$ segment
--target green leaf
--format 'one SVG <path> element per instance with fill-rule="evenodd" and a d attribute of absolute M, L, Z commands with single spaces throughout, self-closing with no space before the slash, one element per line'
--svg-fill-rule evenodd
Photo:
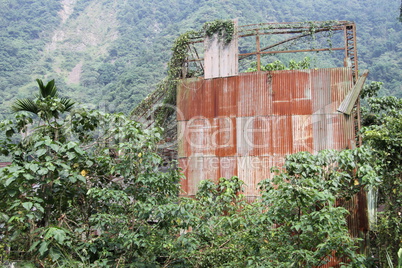
<path fill-rule="evenodd" d="M 37 245 L 42 241 L 35 241 L 31 246 L 28 251 L 29 252 L 31 252 L 36 249 Z"/>
<path fill-rule="evenodd" d="M 6 131 L 6 135 L 7 137 L 11 137 L 15 132 L 14 129 L 10 129 Z"/>
<path fill-rule="evenodd" d="M 41 245 L 39 249 L 39 252 L 41 256 L 45 256 L 45 255 L 48 250 L 48 242 L 46 241 L 42 241 Z"/>
<path fill-rule="evenodd" d="M 37 174 L 40 175 L 44 175 L 48 174 L 48 171 L 50 171 L 46 168 L 42 168 L 38 170 Z"/>
<path fill-rule="evenodd" d="M 80 155 L 84 155 L 85 154 L 85 150 L 84 152 L 80 147 L 76 147 L 74 148 L 76 152 Z"/>
<path fill-rule="evenodd" d="M 60 146 L 56 144 L 51 144 L 50 146 L 55 152 L 59 152 L 60 148 Z"/>
<path fill-rule="evenodd" d="M 78 175 L 77 178 L 78 180 L 84 183 L 86 183 L 86 178 L 84 176 L 80 175 Z"/>
<path fill-rule="evenodd" d="M 62 229 L 55 227 L 50 227 L 47 232 L 44 238 L 47 239 L 51 238 L 58 242 L 58 243 L 62 245 L 66 239 L 67 237 L 68 239 L 66 232 Z"/>
<path fill-rule="evenodd" d="M 39 168 L 38 164 L 32 163 L 33 164 L 29 164 L 29 168 L 32 172 L 36 173 Z"/>
<path fill-rule="evenodd" d="M 72 159 L 76 158 L 76 154 L 72 152 L 67 152 L 67 155 L 69 160 L 74 160 Z"/>
<path fill-rule="evenodd" d="M 18 192 L 18 191 L 14 189 L 9 189 L 11 190 L 7 190 L 7 192 L 10 197 L 14 197 Z"/>
<path fill-rule="evenodd" d="M 28 211 L 30 211 L 32 209 L 33 205 L 33 203 L 31 202 L 25 202 L 21 204 L 23 205 L 22 206 Z"/>
<path fill-rule="evenodd" d="M 44 144 L 44 141 L 39 141 L 35 143 L 34 148 L 37 148 Z"/>
<path fill-rule="evenodd" d="M 45 149 L 40 149 L 37 151 L 36 152 L 37 157 L 41 157 L 43 155 L 47 153 L 47 150 Z"/>
<path fill-rule="evenodd" d="M 54 261 L 56 261 L 62 256 L 60 252 L 57 248 L 50 248 L 49 253 L 50 258 Z"/>
<path fill-rule="evenodd" d="M 27 98 L 23 99 L 19 99 L 15 101 L 11 108 L 13 112 L 27 111 L 32 113 L 37 114 L 39 111 L 39 109 L 36 103 L 33 99 Z"/>
<path fill-rule="evenodd" d="M 13 182 L 16 180 L 16 177 L 13 176 L 9 178 L 5 181 L 4 186 L 7 187 Z"/>
<path fill-rule="evenodd" d="M 36 209 L 43 213 L 44 213 L 44 209 L 41 204 L 37 203 L 34 204 L 34 205 Z"/>
<path fill-rule="evenodd" d="M 75 147 L 78 145 L 74 142 L 70 141 L 67 145 L 67 149 L 70 149 Z"/>

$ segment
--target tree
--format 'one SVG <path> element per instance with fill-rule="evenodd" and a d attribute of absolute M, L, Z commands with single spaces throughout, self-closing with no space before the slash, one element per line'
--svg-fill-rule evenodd
<path fill-rule="evenodd" d="M 363 137 L 363 141 L 372 147 L 378 161 L 381 171 L 381 183 L 378 187 L 378 207 L 382 207 L 378 214 L 377 224 L 376 228 L 372 231 L 372 246 L 373 254 L 377 257 L 380 264 L 384 266 L 389 265 L 388 258 L 396 266 L 398 262 L 398 257 L 397 253 L 402 246 L 402 172 L 402 112 L 402 100 L 392 96 L 377 97 L 377 94 L 381 87 L 381 83 L 374 82 L 370 85 L 364 88 L 363 96 L 367 97 L 367 105 L 363 110 L 363 122 L 365 126 L 362 130 Z"/>
<path fill-rule="evenodd" d="M 173 168 L 165 172 L 158 171 L 163 162 L 156 152 L 157 144 L 160 138 L 160 129 L 142 130 L 141 125 L 120 114 L 109 114 L 81 109 L 71 110 L 69 105 L 73 102 L 58 99 L 53 81 L 44 86 L 38 81 L 41 92 L 34 102 L 17 102 L 21 104 L 28 103 L 27 110 L 39 115 L 43 121 L 31 134 L 24 138 L 20 134 L 28 124 L 34 124 L 37 118 L 28 116 L 23 113 L 16 114 L 14 121 L 7 120 L 0 123 L 0 128 L 8 137 L 0 142 L 1 153 L 12 157 L 12 165 L 0 170 L 0 227 L 3 247 L 2 257 L 11 260 L 22 260 L 42 266 L 74 266 L 78 264 L 97 267 L 128 263 L 136 266 L 157 264 L 159 257 L 164 255 L 165 249 L 162 241 L 169 241 L 174 237 L 170 232 L 176 232 L 169 218 L 173 212 L 179 189 L 178 183 L 179 173 Z M 59 136 L 52 135 L 56 125 Z M 58 117 L 62 112 L 67 112 L 64 118 Z"/>
<path fill-rule="evenodd" d="M 67 112 L 71 111 L 75 103 L 71 99 L 63 97 L 59 99 L 58 91 L 54 80 L 49 81 L 45 86 L 42 81 L 43 80 L 37 79 L 37 81 L 39 88 L 39 93 L 35 95 L 35 99 L 28 98 L 22 99 L 17 99 L 14 104 L 11 108 L 13 112 L 19 112 L 24 111 L 32 113 L 39 116 L 42 120 L 48 121 L 53 118 L 58 120 L 60 112 L 61 113 Z"/>

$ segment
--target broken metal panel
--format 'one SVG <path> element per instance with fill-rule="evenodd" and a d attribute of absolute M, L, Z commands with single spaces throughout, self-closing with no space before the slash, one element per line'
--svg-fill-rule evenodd
<path fill-rule="evenodd" d="M 352 89 L 353 90 L 349 91 L 347 95 L 340 105 L 338 109 L 338 111 L 348 115 L 350 115 L 359 97 L 359 96 L 369 72 L 368 70 L 365 70 L 361 76 L 358 79 L 355 85 Z"/>
<path fill-rule="evenodd" d="M 314 99 L 313 106 L 313 114 L 327 114 L 332 113 L 337 114 L 337 108 L 348 92 L 353 86 L 352 71 L 350 68 L 334 68 L 332 69 L 324 69 L 312 70 L 311 77 L 311 85 L 313 89 L 314 94 L 313 99 Z"/>
<path fill-rule="evenodd" d="M 337 111 L 337 108 L 350 90 L 353 86 L 353 70 L 350 68 L 343 68 L 336 71 L 331 72 L 331 77 L 330 75 L 331 83 L 331 107 L 329 107 L 331 111 Z"/>
<path fill-rule="evenodd" d="M 335 149 L 339 150 L 346 149 L 352 149 L 355 141 L 355 132 L 353 122 L 350 118 L 345 116 L 341 114 L 318 114 L 312 116 L 313 135 L 314 139 L 314 144 L 313 148 L 315 152 L 326 149 Z"/>

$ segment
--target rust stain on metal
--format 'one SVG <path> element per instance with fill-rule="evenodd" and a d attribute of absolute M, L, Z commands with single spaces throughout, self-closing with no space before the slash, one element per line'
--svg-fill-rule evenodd
<path fill-rule="evenodd" d="M 187 178 L 181 182 L 183 195 L 194 196 L 201 180 L 210 179 L 216 181 L 221 177 L 237 176 L 244 181 L 246 186 L 244 194 L 250 202 L 259 196 L 258 183 L 263 180 L 272 177 L 271 168 L 283 166 L 286 155 L 302 151 L 314 153 L 324 149 L 350 149 L 355 147 L 355 129 L 354 118 L 337 111 L 338 107 L 353 87 L 353 70 L 349 68 L 332 68 L 328 69 L 281 71 L 245 73 L 232 77 L 209 79 L 199 79 L 184 81 L 179 88 L 177 97 L 179 145 L 179 164 Z M 369 229 L 366 214 L 367 207 L 365 193 L 361 192 L 350 200 L 341 204 L 350 212 L 347 221 L 350 233 L 354 237 L 359 237 Z M 330 256 L 329 262 L 321 267 L 336 267 L 342 260 Z"/>
<path fill-rule="evenodd" d="M 341 21 L 329 27 L 318 26 L 315 32 L 336 31 L 344 31 L 344 47 L 308 49 L 279 50 L 282 44 L 308 36 L 309 25 L 301 23 L 248 25 L 238 28 L 236 39 L 255 35 L 256 51 L 240 54 L 233 47 L 224 49 L 212 39 L 205 42 L 207 50 L 204 54 L 204 59 L 189 59 L 189 62 L 205 60 L 205 78 L 184 79 L 177 91 L 178 145 L 179 164 L 187 178 L 181 182 L 184 195 L 195 196 L 199 182 L 207 178 L 216 181 L 221 177 L 230 177 L 236 175 L 246 183 L 245 195 L 250 202 L 259 195 L 258 184 L 262 180 L 274 177 L 270 168 L 283 166 L 286 155 L 302 151 L 314 153 L 324 149 L 350 149 L 355 148 L 356 127 L 355 114 L 350 114 L 350 108 L 355 106 L 355 96 L 359 91 L 352 92 L 358 73 L 356 38 L 356 28 L 353 22 Z M 344 50 L 344 68 L 338 68 L 260 72 L 260 55 L 270 53 L 287 53 L 313 51 L 333 51 Z M 347 219 L 350 234 L 354 237 L 359 237 L 368 230 L 366 197 L 364 191 L 347 201 L 338 200 L 339 205 L 344 206 L 350 213 Z M 242 59 L 252 55 L 257 58 L 257 72 L 237 74 L 237 58 Z M 260 37 L 274 34 L 296 34 L 274 44 L 261 48 Z M 339 267 L 340 259 L 336 258 L 334 253 L 322 267 Z M 194 44 L 202 41 L 194 40 Z"/>
<path fill-rule="evenodd" d="M 270 167 L 282 165 L 286 155 L 302 151 L 315 152 L 325 149 L 349 149 L 354 142 L 355 134 L 353 119 L 336 110 L 353 85 L 351 68 L 331 68 L 329 69 L 280 71 L 245 73 L 232 77 L 209 79 L 191 79 L 183 82 L 179 88 L 177 97 L 179 145 L 179 162 L 187 178 L 186 183 L 182 185 L 185 192 L 190 195 L 194 194 L 201 179 L 216 179 L 223 176 L 228 177 L 237 175 L 248 184 L 246 195 L 258 196 L 257 185 L 261 180 L 272 177 Z"/>

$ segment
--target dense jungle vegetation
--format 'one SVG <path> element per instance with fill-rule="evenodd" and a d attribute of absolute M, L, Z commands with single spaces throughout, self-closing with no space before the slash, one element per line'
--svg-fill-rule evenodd
<path fill-rule="evenodd" d="M 164 2 L 146 1 L 100 0 L 30 1 L 6 0 L 0 3 L 1 42 L 0 75 L 1 97 L 0 156 L 12 160 L 11 166 L 0 169 L 0 260 L 2 264 L 17 262 L 24 267 L 313 267 L 325 264 L 333 253 L 344 261 L 344 267 L 402 267 L 402 153 L 401 32 L 399 1 L 301 1 L 199 1 L 172 0 Z M 352 20 L 357 23 L 360 67 L 371 69 L 370 80 L 383 81 L 370 83 L 363 89 L 362 132 L 364 147 L 352 150 L 337 151 L 327 150 L 313 155 L 303 152 L 288 156 L 284 170 L 277 170 L 274 179 L 260 182 L 261 198 L 250 204 L 241 193 L 244 185 L 240 177 L 221 178 L 217 184 L 209 180 L 202 181 L 195 199 L 178 198 L 181 176 L 175 167 L 161 168 L 164 164 L 157 151 L 162 132 L 159 127 L 146 129 L 122 113 L 108 113 L 118 111 L 127 113 L 152 90 L 165 74 L 173 40 L 181 33 L 191 29 L 198 29 L 205 21 L 238 17 L 241 24 L 280 21 L 335 20 Z M 378 191 L 378 211 L 375 227 L 370 230 L 368 252 L 359 252 L 358 246 L 362 241 L 349 236 L 346 224 L 347 211 L 338 204 L 338 200 L 347 200 L 361 190 Z M 331 67 L 334 62 L 318 59 L 308 62 L 308 67 Z M 268 58 L 264 68 L 270 69 L 277 60 L 287 61 L 289 56 Z M 306 63 L 297 59 L 293 63 L 304 68 Z M 54 77 L 61 92 L 55 87 Z"/>
<path fill-rule="evenodd" d="M 328 263 L 333 254 L 344 262 L 342 267 L 400 267 L 402 263 L 401 237 L 402 167 L 401 157 L 402 123 L 401 119 L 402 101 L 395 97 L 377 97 L 381 84 L 376 82 L 366 86 L 362 94 L 367 100 L 362 130 L 365 146 L 352 150 L 325 150 L 313 155 L 307 152 L 300 152 L 287 157 L 284 169 L 276 170 L 274 178 L 264 180 L 259 184 L 261 197 L 249 203 L 241 193 L 245 186 L 239 177 L 220 178 L 217 183 L 207 179 L 202 181 L 195 199 L 179 197 L 179 180 L 183 179 L 174 164 L 162 169 L 163 161 L 157 152 L 162 130 L 158 127 L 144 130 L 140 124 L 121 114 L 111 114 L 79 107 L 71 99 L 60 96 L 53 80 L 46 83 L 38 80 L 39 91 L 35 98 L 19 98 L 11 108 L 15 113 L 14 119 L 0 121 L 0 131 L 6 138 L 0 139 L 1 155 L 11 156 L 12 164 L 0 170 L 0 260 L 3 265 L 15 263 L 23 267 L 315 267 Z M 366 252 L 358 251 L 362 238 L 351 238 L 346 224 L 347 210 L 340 205 L 362 190 L 378 192 L 378 206 L 382 208 L 375 217 L 365 241 L 370 242 Z"/>

